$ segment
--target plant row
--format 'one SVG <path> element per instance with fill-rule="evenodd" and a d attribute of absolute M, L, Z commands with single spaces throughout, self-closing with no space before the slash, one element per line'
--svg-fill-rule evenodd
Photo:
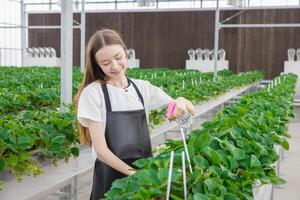
<path fill-rule="evenodd" d="M 212 120 L 202 124 L 202 129 L 192 132 L 189 136 L 187 141 L 189 154 L 191 158 L 193 173 L 189 172 L 188 167 L 186 168 L 187 182 L 187 200 L 248 200 L 253 199 L 253 188 L 265 184 L 284 184 L 283 180 L 277 177 L 274 163 L 279 159 L 274 147 L 280 144 L 284 149 L 288 150 L 289 146 L 287 140 L 289 136 L 287 133 L 287 125 L 289 118 L 293 117 L 293 111 L 292 104 L 296 79 L 295 75 L 290 74 L 288 75 L 283 75 L 276 79 L 276 83 L 273 88 L 269 86 L 257 92 L 252 93 L 243 97 L 240 101 L 227 107 L 223 110 L 217 113 L 216 117 Z M 176 200 L 184 199 L 182 167 L 181 154 L 184 150 L 182 141 L 178 141 L 168 140 L 164 145 L 163 150 L 158 156 L 139 160 L 134 163 L 139 170 L 132 176 L 117 180 L 112 184 L 112 188 L 108 192 L 105 199 L 123 200 L 128 199 L 138 200 L 145 199 L 166 199 L 168 169 L 170 162 L 170 152 L 174 150 L 174 167 L 172 176 L 171 195 L 170 199 Z"/>
<path fill-rule="evenodd" d="M 38 108 L 48 107 L 50 109 L 59 107 L 60 103 L 60 68 L 49 68 L 39 67 L 17 68 L 13 67 L 5 68 L 1 67 L 0 70 L 0 114 L 17 113 L 22 110 L 34 110 Z M 194 71 L 192 72 L 182 71 L 184 70 L 173 71 L 165 69 L 162 70 L 158 69 L 150 71 L 151 70 L 144 70 L 139 69 L 135 70 L 128 70 L 128 76 L 135 78 L 142 78 L 146 80 L 150 80 L 153 84 L 169 89 L 169 83 L 164 80 L 170 80 L 170 84 L 175 85 L 180 85 L 182 81 L 194 79 L 199 81 L 200 79 L 204 81 L 208 80 L 212 78 L 212 73 L 203 73 Z M 75 95 L 82 80 L 82 75 L 77 67 L 73 69 L 73 96 Z M 233 74 L 229 71 L 220 72 L 220 77 L 225 77 Z"/>
<path fill-rule="evenodd" d="M 18 104 L 23 107 L 14 106 L 14 110 L 0 113 L 0 171 L 8 171 L 17 176 L 20 181 L 24 175 L 37 175 L 41 173 L 41 168 L 38 160 L 40 157 L 48 159 L 55 163 L 59 159 L 63 159 L 68 160 L 72 155 L 77 157 L 79 153 L 78 142 L 78 127 L 76 122 L 76 118 L 73 106 L 70 106 L 70 112 L 65 113 L 57 110 L 59 95 L 48 91 L 54 88 L 58 88 L 59 84 L 56 79 L 59 79 L 59 73 L 58 69 L 41 68 L 5 68 L 5 70 L 0 68 L 0 70 L 4 70 L 7 77 L 10 76 L 10 85 L 4 86 L 4 82 L 1 82 L 3 88 L 0 89 L 5 90 L 9 88 L 15 98 L 22 96 L 27 95 L 29 100 L 32 101 L 32 90 L 35 88 L 28 84 L 31 80 L 35 86 L 43 84 L 46 88 L 42 88 L 38 91 L 44 96 L 40 98 L 44 101 L 48 101 L 51 106 L 41 106 L 35 105 L 29 102 L 27 107 L 23 105 L 25 101 Z M 201 78 L 203 82 L 198 84 L 201 91 L 205 91 L 212 97 L 221 93 L 221 91 L 225 92 L 231 88 L 245 84 L 249 84 L 260 79 L 263 74 L 256 72 L 246 73 L 239 75 L 234 75 L 228 71 L 220 72 L 221 78 L 215 81 L 212 80 L 212 73 L 201 73 L 193 71 L 186 71 L 182 70 L 174 71 L 164 69 L 152 71 L 153 77 L 150 70 L 135 70 L 129 71 L 129 76 L 135 78 L 139 78 L 139 76 L 146 76 L 150 82 L 159 86 L 162 80 L 174 81 L 174 79 L 185 81 L 186 88 L 194 86 L 195 90 L 197 89 L 197 84 L 192 84 L 191 79 Z M 16 100 L 12 99 L 7 100 L 8 95 L 1 93 L 0 99 L 5 100 L 8 106 Z M 161 120 L 164 116 L 159 112 L 155 111 L 150 115 L 155 119 Z M 24 86 L 24 93 L 17 93 L 22 91 L 21 87 L 17 87 L 16 82 Z M 180 94 L 178 90 L 178 96 L 183 96 L 187 92 Z M 214 87 L 212 83 L 219 85 L 219 87 Z M 39 82 L 34 77 L 40 77 Z M 48 79 L 45 77 L 49 71 Z M 199 94 L 196 98 L 202 98 Z M 43 98 L 49 95 L 49 99 Z M 37 73 L 40 69 L 42 74 Z M 14 75 L 18 78 L 13 79 Z M 79 80 L 78 77 L 73 80 Z"/>

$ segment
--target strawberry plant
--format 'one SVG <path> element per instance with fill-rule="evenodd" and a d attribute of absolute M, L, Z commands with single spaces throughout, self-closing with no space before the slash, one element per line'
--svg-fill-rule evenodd
<path fill-rule="evenodd" d="M 288 150 L 289 146 L 286 139 L 289 137 L 286 124 L 293 115 L 292 101 L 295 90 L 296 76 L 289 73 L 289 75 L 280 76 L 281 82 L 269 91 L 266 88 L 245 96 L 237 103 L 227 107 L 218 113 L 214 119 L 203 124 L 201 130 L 197 130 L 191 133 L 188 138 L 188 150 L 192 161 L 193 175 L 186 169 L 187 179 L 188 200 L 195 200 L 202 199 L 213 200 L 218 199 L 222 200 L 233 199 L 253 199 L 252 191 L 254 183 L 279 185 L 285 182 L 276 175 L 274 163 L 278 158 L 273 145 L 281 145 L 284 149 Z M 182 141 L 178 141 L 168 140 L 165 144 L 165 150 L 157 156 L 136 161 L 135 164 L 139 170 L 132 176 L 115 181 L 106 195 L 107 200 L 113 199 L 116 200 L 131 199 L 135 200 L 144 199 L 165 199 L 167 187 L 168 167 L 169 163 L 170 151 L 175 151 L 174 164 L 174 171 L 172 179 L 171 195 L 170 199 L 183 199 L 183 180 L 181 168 L 181 153 L 183 150 L 183 145 Z"/>
<path fill-rule="evenodd" d="M 50 160 L 55 164 L 58 159 L 68 160 L 72 156 L 78 156 L 79 152 L 78 143 L 78 128 L 73 106 L 67 106 L 71 109 L 69 113 L 61 113 L 57 109 L 60 105 L 60 68 L 32 67 L 21 68 L 15 67 L 0 68 L 0 172 L 7 171 L 17 176 L 20 181 L 24 175 L 37 175 L 41 173 L 40 158 Z M 235 75 L 231 72 L 227 70 L 219 72 L 219 78 L 215 83 L 213 80 L 213 73 L 203 73 L 196 71 L 159 69 L 144 70 L 140 69 L 134 69 L 127 72 L 129 77 L 136 78 L 141 78 L 149 81 L 156 86 L 161 87 L 174 98 L 181 96 L 188 98 L 197 103 L 230 90 L 231 88 L 252 83 L 262 78 L 262 74 L 257 72 L 245 73 L 241 75 Z M 150 113 L 150 124 L 155 125 L 163 122 L 165 110 L 158 110 Z M 73 95 L 76 93 L 82 79 L 82 75 L 77 67 L 73 69 Z M 182 89 L 184 80 L 185 86 L 185 90 Z"/>

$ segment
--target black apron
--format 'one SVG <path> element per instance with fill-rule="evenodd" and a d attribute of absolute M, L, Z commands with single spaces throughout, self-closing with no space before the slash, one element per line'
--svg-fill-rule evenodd
<path fill-rule="evenodd" d="M 152 156 L 150 137 L 146 118 L 145 109 L 129 111 L 112 111 L 106 84 L 101 84 L 105 100 L 106 110 L 106 121 L 105 136 L 108 147 L 116 156 L 126 163 L 131 166 L 135 160 Z M 104 195 L 110 188 L 114 180 L 127 176 L 115 170 L 96 158 L 94 169 L 92 192 L 91 193 L 90 200 L 98 200 L 104 197 Z M 128 83 L 133 85 L 144 107 L 144 101 L 142 96 L 136 85 L 128 78 Z"/>

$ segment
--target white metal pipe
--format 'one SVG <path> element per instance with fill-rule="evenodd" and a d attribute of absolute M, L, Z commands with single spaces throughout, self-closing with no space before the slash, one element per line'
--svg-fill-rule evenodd
<path fill-rule="evenodd" d="M 219 23 L 222 24 L 232 19 L 237 16 L 241 15 L 242 13 L 246 11 L 247 10 L 242 10 L 237 13 L 227 18 L 221 22 Z"/>
<path fill-rule="evenodd" d="M 72 70 L 73 66 L 72 62 L 73 58 L 73 27 L 72 29 L 73 23 L 73 0 L 66 0 L 61 2 L 61 56 L 61 104 L 68 104 L 72 103 Z"/>
<path fill-rule="evenodd" d="M 81 30 L 80 37 L 80 41 L 81 39 L 80 44 L 80 70 L 83 74 L 84 70 L 85 62 L 85 27 L 86 23 L 85 16 L 86 18 L 85 11 L 85 0 L 82 0 L 82 6 L 81 15 L 81 19 L 80 32 Z"/>
<path fill-rule="evenodd" d="M 0 26 L 1 29 L 19 29 L 20 27 L 20 29 L 23 27 L 19 26 Z"/>
<path fill-rule="evenodd" d="M 220 16 L 219 4 L 219 0 L 216 1 L 217 6 L 216 4 L 215 19 L 215 26 L 214 43 L 214 81 L 216 81 L 217 75 L 217 67 L 218 55 L 219 39 L 219 32 L 220 24 L 219 20 Z"/>
<path fill-rule="evenodd" d="M 13 50 L 11 51 L 20 50 L 21 51 L 23 49 L 19 48 L 12 48 L 0 47 L 0 49 L 7 50 Z"/>
<path fill-rule="evenodd" d="M 33 6 L 38 5 L 51 5 L 49 4 L 53 5 L 58 3 L 54 2 L 51 2 L 52 1 L 50 0 L 51 1 L 47 3 L 48 2 L 34 2 L 28 3 L 30 2 L 26 3 L 25 2 L 25 6 L 29 5 Z"/>
<path fill-rule="evenodd" d="M 9 25 L 16 26 L 20 24 L 9 23 L 5 22 L 0 22 L 0 24 Z"/>
<path fill-rule="evenodd" d="M 84 12 L 89 13 L 115 13 L 115 12 L 119 13 L 138 12 L 179 12 L 198 11 L 214 11 L 217 9 L 213 8 L 181 8 L 183 9 L 176 8 L 162 9 L 164 8 L 160 9 L 122 9 L 114 10 L 116 9 L 96 10 L 87 10 Z M 224 11 L 229 10 L 227 11 L 236 10 L 257 10 L 276 9 L 299 9 L 299 6 L 254 6 L 252 7 L 244 7 L 240 8 L 232 7 L 226 7 L 220 8 L 220 11 Z M 53 10 L 51 11 L 30 11 L 31 14 L 38 13 L 59 13 L 59 11 Z M 80 13 L 77 11 L 73 12 L 76 13 Z"/>
<path fill-rule="evenodd" d="M 21 0 L 20 3 L 21 19 L 21 46 L 22 50 L 21 55 L 21 66 L 24 66 L 25 65 L 26 51 L 26 28 L 25 30 L 26 22 L 26 8 L 24 4 L 24 0 Z"/>
<path fill-rule="evenodd" d="M 80 23 L 78 21 L 74 20 L 73 21 L 74 23 L 78 25 L 80 25 Z"/>
<path fill-rule="evenodd" d="M 286 23 L 282 24 L 223 24 L 219 26 L 222 28 L 278 28 L 295 27 L 300 27 L 300 23 Z"/>
<path fill-rule="evenodd" d="M 189 154 L 186 142 L 185 136 L 186 134 L 184 132 L 184 128 L 180 127 L 181 134 L 184 146 L 184 150 L 186 154 L 187 159 L 189 164 L 189 169 L 190 173 L 194 173 L 193 172 L 192 168 Z"/>
<path fill-rule="evenodd" d="M 63 27 L 61 26 L 50 26 L 44 25 L 46 26 L 27 26 L 28 29 L 60 29 Z M 80 26 L 71 26 L 74 28 L 80 28 Z"/>
<path fill-rule="evenodd" d="M 186 173 L 185 158 L 185 154 L 183 151 L 181 155 L 182 159 L 182 170 L 183 178 L 184 194 L 184 200 L 188 199 L 187 198 L 187 188 L 186 177 Z"/>
<path fill-rule="evenodd" d="M 21 25 L 19 26 L 0 26 L 0 28 L 7 29 L 7 28 L 16 29 L 20 29 L 18 28 L 23 29 L 21 28 L 28 29 L 61 29 L 61 26 L 46 26 L 48 25 L 42 26 L 26 26 L 22 27 Z M 80 29 L 80 26 L 73 26 L 73 28 Z"/>
<path fill-rule="evenodd" d="M 10 2 L 19 3 L 20 3 L 20 0 L 9 0 Z"/>
<path fill-rule="evenodd" d="M 174 155 L 174 151 L 171 151 L 170 158 L 169 170 L 168 175 L 167 189 L 166 200 L 169 200 L 170 195 L 171 183 L 172 175 L 173 167 Z"/>
<path fill-rule="evenodd" d="M 49 10 L 52 10 L 52 0 L 49 0 Z"/>

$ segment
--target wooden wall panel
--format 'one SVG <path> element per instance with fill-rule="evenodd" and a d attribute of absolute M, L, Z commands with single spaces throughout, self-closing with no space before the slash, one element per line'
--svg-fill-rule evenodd
<path fill-rule="evenodd" d="M 60 57 L 60 29 L 30 29 L 28 32 L 28 46 L 31 47 L 53 47 L 56 51 L 57 56 Z M 29 14 L 28 17 L 28 25 L 31 26 L 40 26 L 44 25 L 55 26 L 60 25 L 60 15 L 55 13 L 50 13 L 52 14 Z M 73 65 L 81 66 L 80 65 L 80 29 L 74 29 L 73 32 Z M 74 14 L 73 16 L 76 21 L 80 23 L 80 15 L 78 14 Z M 76 24 L 74 23 L 74 25 L 78 25 Z"/>
<path fill-rule="evenodd" d="M 111 13 L 87 13 L 86 20 L 86 41 L 98 29 L 105 27 L 114 29 L 121 33 L 128 47 L 135 49 L 137 58 L 141 60 L 141 67 L 166 67 L 175 69 L 185 67 L 185 61 L 188 57 L 187 52 L 188 48 L 213 48 L 214 34 L 214 11 L 185 11 L 183 12 L 135 12 Z M 300 28 L 230 28 L 230 29 L 220 29 L 220 47 L 226 50 L 226 56 L 230 62 L 230 69 L 237 72 L 253 70 L 261 70 L 265 72 L 268 78 L 274 77 L 283 71 L 283 63 L 287 58 L 287 48 L 300 48 Z M 226 23 L 300 23 L 300 9 L 276 9 L 272 10 L 248 10 Z M 53 46 L 57 51 L 60 56 L 60 30 L 29 30 L 29 46 Z M 60 19 L 59 14 L 29 14 L 29 25 L 56 25 L 60 23 Z M 80 32 L 77 28 L 74 32 L 74 65 L 79 65 L 80 61 Z M 220 17 L 223 20 L 240 11 L 235 10 L 227 11 L 222 11 Z M 73 14 L 77 21 L 80 21 L 80 14 Z"/>

